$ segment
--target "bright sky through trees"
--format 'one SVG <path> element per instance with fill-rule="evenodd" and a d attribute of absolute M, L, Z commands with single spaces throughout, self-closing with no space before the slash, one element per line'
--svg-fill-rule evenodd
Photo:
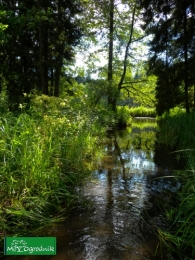
<path fill-rule="evenodd" d="M 107 25 L 104 25 L 106 29 L 102 29 L 102 25 L 100 30 L 97 28 L 95 29 L 92 27 L 91 31 L 101 31 L 95 35 L 95 45 L 93 41 L 85 41 L 85 36 L 81 41 L 85 44 L 81 44 L 81 47 L 88 45 L 83 50 L 79 49 L 76 56 L 76 66 L 85 70 L 85 71 L 90 70 L 90 76 L 97 78 L 99 69 L 101 70 L 102 67 L 106 67 L 108 63 L 108 38 Z M 115 51 L 114 56 L 117 60 L 124 61 L 125 49 L 127 42 L 129 28 L 131 24 L 132 14 L 130 5 L 126 4 L 122 4 L 121 1 L 115 1 L 115 13 L 116 19 L 114 27 L 115 33 L 114 47 Z M 147 60 L 148 52 L 148 48 L 146 43 L 148 39 L 146 37 L 140 40 L 137 40 L 138 37 L 138 31 L 141 37 L 145 34 L 144 33 L 140 26 L 141 24 L 141 19 L 136 19 L 134 27 L 136 31 L 135 37 L 137 41 L 133 41 L 129 49 L 130 62 L 132 65 L 132 73 L 136 72 L 135 68 L 137 63 L 141 61 Z M 117 20 L 117 19 L 121 20 L 119 26 Z M 122 31 L 124 32 L 124 36 L 121 36 Z M 124 22 L 121 24 L 123 18 Z M 124 29 L 122 29 L 124 23 Z M 119 29 L 121 25 L 122 27 Z"/>

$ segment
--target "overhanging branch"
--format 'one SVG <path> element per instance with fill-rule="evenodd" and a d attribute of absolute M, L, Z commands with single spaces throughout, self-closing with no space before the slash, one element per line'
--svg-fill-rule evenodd
<path fill-rule="evenodd" d="M 127 84 L 131 84 L 144 82 L 148 82 L 148 80 L 139 80 L 137 81 L 131 81 L 122 83 L 122 85 Z"/>
<path fill-rule="evenodd" d="M 133 86 L 133 83 L 129 83 L 130 85 L 128 89 L 128 86 L 121 86 L 121 89 L 125 89 L 128 93 L 128 97 L 129 97 L 129 93 L 133 93 L 134 94 L 132 90 L 133 90 L 137 93 L 139 93 L 145 96 L 154 103 L 155 103 L 155 100 L 154 100 L 148 96 L 149 95 L 145 93 L 138 89 Z"/>

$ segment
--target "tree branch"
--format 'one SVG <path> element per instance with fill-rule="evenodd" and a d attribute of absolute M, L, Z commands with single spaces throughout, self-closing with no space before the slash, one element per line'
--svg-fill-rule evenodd
<path fill-rule="evenodd" d="M 134 94 L 132 91 L 132 89 L 131 91 L 132 88 L 135 92 L 136 90 L 136 94 L 138 92 L 143 95 L 147 97 L 149 99 L 154 103 L 155 103 L 155 100 L 154 100 L 148 96 L 149 95 L 145 93 L 138 89 L 133 86 L 133 83 L 129 83 L 132 85 L 130 86 L 129 87 L 131 88 L 130 90 L 129 88 L 128 90 L 128 86 L 122 86 L 121 85 L 121 89 L 125 89 L 128 93 L 128 98 L 129 96 L 129 92 L 130 92 Z"/>
<path fill-rule="evenodd" d="M 149 35 L 143 35 L 143 36 L 139 38 L 132 41 L 132 43 L 139 41 L 147 37 Z"/>
<path fill-rule="evenodd" d="M 148 82 L 148 80 L 139 80 L 137 81 L 131 81 L 122 83 L 122 85 L 127 84 L 131 84 L 143 82 Z"/>
<path fill-rule="evenodd" d="M 120 81 L 118 85 L 118 90 L 120 91 L 121 88 L 126 74 L 127 66 L 127 61 L 129 48 L 132 41 L 133 32 L 134 28 L 135 14 L 136 9 L 136 5 L 135 4 L 133 11 L 133 13 L 131 27 L 129 41 L 128 41 L 125 52 L 124 63 L 123 71 Z"/>

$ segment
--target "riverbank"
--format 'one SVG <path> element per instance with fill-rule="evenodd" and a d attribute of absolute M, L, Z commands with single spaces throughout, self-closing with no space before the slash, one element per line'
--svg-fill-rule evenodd
<path fill-rule="evenodd" d="M 171 190 L 174 188 L 169 180 L 161 178 L 164 174 L 164 169 L 157 167 L 153 160 L 154 152 L 153 152 L 156 133 L 156 126 L 155 122 L 149 122 L 139 121 L 130 128 L 114 131 L 106 134 L 106 141 L 104 145 L 105 154 L 99 162 L 89 181 L 77 190 L 77 195 L 83 203 L 77 206 L 71 213 L 71 217 L 65 221 L 54 226 L 45 229 L 43 233 L 57 238 L 58 252 L 56 256 L 50 258 L 55 260 L 66 259 L 74 260 L 77 259 L 118 259 L 122 260 L 131 259 L 141 259 L 150 260 L 155 258 L 159 259 L 160 254 L 157 254 L 156 248 L 158 244 L 158 240 L 155 233 L 155 226 L 160 223 L 162 224 L 162 217 L 159 213 L 159 202 L 164 199 L 164 190 Z M 16 259 L 41 259 L 41 257 L 16 257 Z M 2 259 L 12 259 L 7 256 Z M 142 140 L 139 144 L 137 140 Z"/>
<path fill-rule="evenodd" d="M 173 172 L 172 177 L 178 180 L 181 185 L 180 189 L 174 194 L 173 194 L 164 209 L 166 213 L 168 228 L 163 230 L 161 229 L 158 230 L 159 237 L 162 245 L 166 247 L 170 259 L 195 259 L 195 210 L 194 212 L 195 204 L 195 159 L 194 161 L 195 155 L 195 114 L 193 113 L 187 115 L 181 111 L 181 113 L 170 113 L 170 115 L 162 117 L 159 121 L 158 142 L 159 150 L 167 146 L 167 151 L 172 152 L 172 156 L 184 166 L 186 170 L 177 170 Z"/>
<path fill-rule="evenodd" d="M 46 226 L 52 226 L 56 223 L 64 221 L 68 216 L 72 210 L 80 204 L 80 198 L 77 191 L 90 176 L 92 171 L 104 153 L 102 146 L 106 137 L 106 131 L 109 127 L 114 128 L 117 124 L 126 125 L 132 122 L 129 112 L 128 107 L 117 107 L 117 113 L 115 114 L 103 106 L 96 106 L 96 108 L 91 109 L 84 99 L 79 102 L 75 102 L 75 97 L 67 99 L 51 97 L 44 95 L 31 95 L 28 110 L 25 104 L 20 104 L 19 110 L 15 113 L 4 110 L 0 118 L 0 169 L 1 173 L 0 178 L 1 187 L 0 200 L 0 212 L 1 250 L 3 250 L 3 236 L 24 236 L 41 234 L 41 230 Z"/>
<path fill-rule="evenodd" d="M 0 181 L 1 185 L 0 200 L 0 221 L 1 241 L 1 250 L 3 250 L 3 236 L 15 236 L 36 235 L 39 229 L 63 221 L 71 209 L 79 203 L 76 189 L 84 182 L 91 172 L 94 162 L 99 160 L 101 156 L 101 151 L 100 144 L 104 139 L 105 131 L 104 127 L 99 125 L 99 118 L 94 116 L 87 107 L 77 106 L 71 107 L 70 103 L 64 101 L 63 99 L 43 95 L 33 97 L 31 101 L 31 105 L 30 109 L 26 110 L 21 106 L 21 110 L 16 114 L 9 112 L 4 113 L 0 118 Z"/>

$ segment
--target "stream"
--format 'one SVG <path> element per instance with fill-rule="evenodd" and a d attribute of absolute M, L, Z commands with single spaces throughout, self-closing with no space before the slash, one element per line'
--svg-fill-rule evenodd
<path fill-rule="evenodd" d="M 158 240 L 156 236 L 154 227 L 158 225 L 162 226 L 164 225 L 160 207 L 170 192 L 174 192 L 178 186 L 173 184 L 169 178 L 159 178 L 169 173 L 166 168 L 158 167 L 154 162 L 154 147 L 156 127 L 155 121 L 143 121 L 137 120 L 131 129 L 119 130 L 117 132 L 108 134 L 108 140 L 105 146 L 105 157 L 102 159 L 89 182 L 77 191 L 87 207 L 83 206 L 79 206 L 72 214 L 69 220 L 54 227 L 50 231 L 51 236 L 57 237 L 57 256 L 44 256 L 44 258 L 54 260 L 123 260 L 127 259 L 136 260 L 153 260 L 156 253 L 158 258 Z M 4 257 L 6 259 L 41 260 L 43 256 L 21 257 Z"/>

